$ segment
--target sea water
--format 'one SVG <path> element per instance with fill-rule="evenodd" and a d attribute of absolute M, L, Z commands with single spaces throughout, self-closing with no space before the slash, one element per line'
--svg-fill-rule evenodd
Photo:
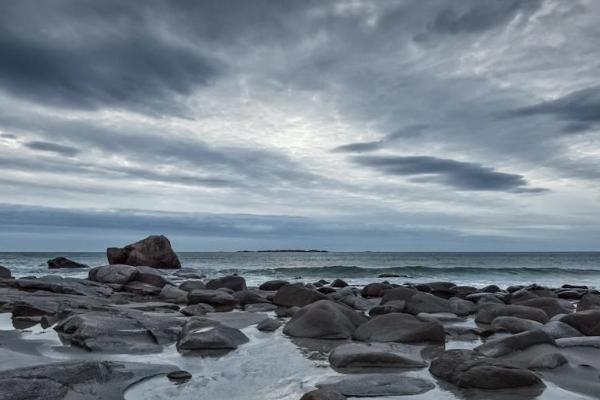
<path fill-rule="evenodd" d="M 488 252 L 484 253 L 432 252 L 261 252 L 178 252 L 183 267 L 204 275 L 209 278 L 236 273 L 245 277 L 249 285 L 256 285 L 271 279 L 299 280 L 309 282 L 324 279 L 328 280 L 340 278 L 351 284 L 359 285 L 377 281 L 387 280 L 393 283 L 440 281 L 449 281 L 464 285 L 480 286 L 494 284 L 503 287 L 510 285 L 535 283 L 555 287 L 565 284 L 587 285 L 600 288 L 600 252 Z M 92 266 L 106 265 L 107 261 L 105 253 L 72 253 L 68 252 L 32 253 L 0 253 L 0 265 L 9 268 L 16 277 L 35 275 L 58 274 L 63 276 L 82 277 L 88 276 L 86 269 L 48 269 L 46 261 L 57 256 L 65 256 L 73 260 Z M 394 277 L 378 278 L 381 274 L 398 275 Z"/>

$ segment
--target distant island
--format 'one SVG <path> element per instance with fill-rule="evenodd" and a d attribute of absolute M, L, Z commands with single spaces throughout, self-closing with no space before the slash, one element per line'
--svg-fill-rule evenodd
<path fill-rule="evenodd" d="M 313 249 L 308 250 L 296 249 L 283 249 L 279 250 L 257 250 L 253 251 L 249 250 L 241 250 L 236 252 L 241 253 L 251 253 L 255 252 L 260 253 L 291 253 L 295 252 L 312 253 L 325 253 L 329 251 L 325 250 L 321 250 Z"/>

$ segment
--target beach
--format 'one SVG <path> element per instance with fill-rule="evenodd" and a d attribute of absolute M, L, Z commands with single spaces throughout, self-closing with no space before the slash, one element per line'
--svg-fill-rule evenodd
<path fill-rule="evenodd" d="M 49 254 L 4 254 L 3 264 L 13 259 L 13 267 L 5 264 L 0 281 L 0 351 L 5 362 L 0 366 L 0 398 L 95 399 L 336 399 L 340 398 L 423 399 L 593 399 L 600 393 L 600 295 L 593 286 L 594 252 L 581 255 L 521 255 L 521 262 L 544 259 L 555 259 L 555 265 L 523 274 L 538 274 L 541 283 L 563 279 L 563 284 L 551 286 L 516 278 L 509 286 L 507 276 L 517 274 L 517 266 L 503 277 L 505 284 L 467 285 L 485 280 L 485 274 L 472 272 L 476 266 L 462 266 L 463 281 L 426 280 L 437 266 L 373 265 L 363 262 L 368 259 L 392 259 L 392 255 L 351 255 L 358 265 L 317 267 L 311 263 L 338 260 L 349 255 L 318 253 L 268 254 L 272 264 L 257 272 L 258 253 L 231 253 L 231 260 L 252 259 L 233 272 L 224 261 L 217 269 L 187 267 L 185 254 L 178 256 L 169 247 L 154 255 L 149 246 L 117 255 L 130 264 L 158 262 L 162 267 L 106 263 L 116 256 L 81 255 L 77 258 L 53 258 L 44 271 L 32 267 L 27 275 L 24 264 Z M 556 277 L 557 259 L 578 263 L 586 280 L 575 272 Z M 468 259 L 469 255 L 396 255 L 396 260 L 403 259 Z M 305 266 L 293 265 L 287 274 L 272 260 L 306 260 Z M 515 259 L 515 255 L 494 254 L 487 259 Z M 80 262 L 97 260 L 106 265 L 86 266 Z M 196 256 L 225 259 L 225 254 Z M 458 270 L 437 272 L 437 278 Z M 485 255 L 470 256 L 480 261 Z M 498 265 L 491 269 L 500 276 Z"/>

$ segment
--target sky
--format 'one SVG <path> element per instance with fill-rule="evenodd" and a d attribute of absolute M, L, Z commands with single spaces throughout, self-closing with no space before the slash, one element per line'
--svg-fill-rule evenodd
<path fill-rule="evenodd" d="M 123 245 L 152 234 L 166 234 L 177 251 L 200 251 L 311 248 L 346 251 L 543 251 L 600 250 L 600 2 L 592 0 L 329 0 L 225 0 L 205 1 L 21 0 L 1 3 L 0 22 L 0 251 L 100 251 L 109 246 Z"/>

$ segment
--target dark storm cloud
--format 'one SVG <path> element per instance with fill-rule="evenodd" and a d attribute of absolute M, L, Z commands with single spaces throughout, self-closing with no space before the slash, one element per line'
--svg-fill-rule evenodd
<path fill-rule="evenodd" d="M 31 141 L 24 143 L 24 146 L 30 149 L 45 152 L 55 153 L 63 156 L 70 157 L 74 157 L 81 151 L 74 147 L 59 144 L 55 143 L 40 141 Z"/>
<path fill-rule="evenodd" d="M 70 10 L 65 2 L 53 1 L 47 3 L 11 2 L 3 5 L 3 15 L 0 19 L 0 87 L 16 96 L 40 103 L 79 109 L 93 109 L 104 106 L 119 107 L 160 114 L 179 112 L 177 95 L 188 95 L 199 86 L 205 85 L 218 76 L 223 65 L 214 58 L 206 55 L 194 45 L 170 36 L 159 29 L 159 23 L 152 27 L 144 19 L 143 7 L 137 15 L 127 7 L 113 3 L 114 9 L 96 2 L 75 3 Z M 45 9 L 54 5 L 58 10 Z M 45 13 L 49 19 L 42 19 Z"/>
<path fill-rule="evenodd" d="M 445 34 L 473 33 L 484 31 L 505 24 L 515 18 L 519 13 L 530 14 L 538 10 L 542 4 L 541 0 L 498 0 L 484 1 L 477 0 L 469 1 L 457 2 L 449 6 L 445 7 L 437 13 L 432 21 L 428 24 L 427 28 L 429 32 Z"/>
<path fill-rule="evenodd" d="M 392 143 L 404 138 L 417 136 L 429 126 L 425 125 L 413 125 L 408 127 L 400 129 L 392 133 L 387 135 L 382 140 L 367 142 L 357 142 L 339 146 L 333 149 L 333 152 L 346 153 L 362 153 L 374 151 L 383 148 Z"/>
<path fill-rule="evenodd" d="M 565 127 L 566 130 L 572 132 L 585 130 L 589 129 L 591 124 L 600 122 L 600 86 L 594 86 L 568 94 L 555 100 L 540 103 L 535 105 L 514 110 L 510 114 L 514 116 L 547 115 L 553 115 L 561 119 L 573 122 Z"/>
<path fill-rule="evenodd" d="M 434 182 L 453 187 L 460 190 L 489 191 L 527 192 L 539 192 L 545 189 L 531 188 L 527 187 L 528 183 L 522 175 L 503 173 L 479 164 L 439 158 L 428 156 L 355 156 L 351 160 L 360 165 L 373 168 L 387 175 L 412 176 L 414 182 Z"/>

